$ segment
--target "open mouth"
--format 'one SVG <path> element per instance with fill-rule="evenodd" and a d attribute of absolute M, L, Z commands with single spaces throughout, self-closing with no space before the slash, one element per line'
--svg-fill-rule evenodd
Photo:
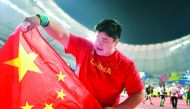
<path fill-rule="evenodd" d="M 97 47 L 97 50 L 102 51 L 104 49 Z"/>

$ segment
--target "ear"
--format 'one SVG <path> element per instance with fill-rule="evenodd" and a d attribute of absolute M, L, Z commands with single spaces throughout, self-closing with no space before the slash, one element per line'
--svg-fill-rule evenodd
<path fill-rule="evenodd" d="M 119 42 L 119 39 L 116 39 L 115 44 L 115 48 Z"/>

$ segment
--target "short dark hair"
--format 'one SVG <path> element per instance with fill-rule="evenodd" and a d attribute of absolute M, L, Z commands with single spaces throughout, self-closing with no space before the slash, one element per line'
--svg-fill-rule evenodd
<path fill-rule="evenodd" d="M 122 30 L 122 26 L 121 25 L 118 21 L 111 19 L 103 19 L 105 20 L 101 20 L 96 26 L 95 24 L 95 31 L 102 32 L 104 32 L 114 39 L 114 42 L 116 39 L 120 39 L 121 34 Z"/>

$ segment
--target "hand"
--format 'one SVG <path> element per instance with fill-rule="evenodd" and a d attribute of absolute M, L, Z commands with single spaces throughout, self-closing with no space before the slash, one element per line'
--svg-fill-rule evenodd
<path fill-rule="evenodd" d="M 26 17 L 24 21 L 24 22 L 28 22 L 30 24 L 27 28 L 27 31 L 29 31 L 36 27 L 40 25 L 40 20 L 38 16 L 32 16 L 30 17 Z"/>
<path fill-rule="evenodd" d="M 112 107 L 105 107 L 102 109 L 115 109 Z"/>

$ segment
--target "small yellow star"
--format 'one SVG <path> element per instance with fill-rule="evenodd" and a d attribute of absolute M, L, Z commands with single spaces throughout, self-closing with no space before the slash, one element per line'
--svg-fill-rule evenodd
<path fill-rule="evenodd" d="M 42 109 L 55 109 L 51 106 L 54 104 L 50 103 L 52 104 L 46 104 L 45 102 L 45 107 Z"/>
<path fill-rule="evenodd" d="M 33 105 L 29 105 L 27 101 L 24 107 L 23 105 L 21 108 L 24 109 L 32 109 Z"/>
<path fill-rule="evenodd" d="M 57 91 L 58 96 L 57 94 L 57 98 L 61 98 L 63 101 L 63 97 L 67 95 L 64 93 L 63 94 L 63 90 L 59 91 L 61 92 Z"/>
<path fill-rule="evenodd" d="M 61 74 L 63 73 L 61 71 L 58 75 L 57 73 L 58 79 L 58 81 L 64 81 L 65 75 Z"/>

